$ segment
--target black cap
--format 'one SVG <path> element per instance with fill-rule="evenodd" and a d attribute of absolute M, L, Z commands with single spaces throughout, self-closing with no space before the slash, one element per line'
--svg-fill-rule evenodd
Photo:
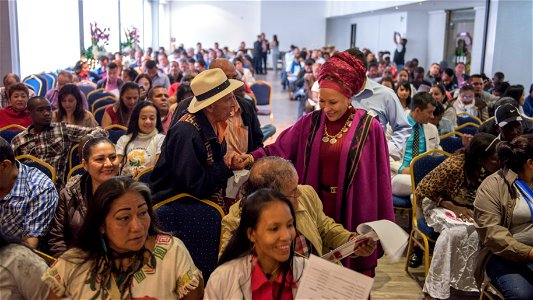
<path fill-rule="evenodd" d="M 498 107 L 495 112 L 495 122 L 499 127 L 503 127 L 511 122 L 516 121 L 522 121 L 522 118 L 518 109 L 514 106 L 510 104 L 505 104 Z"/>

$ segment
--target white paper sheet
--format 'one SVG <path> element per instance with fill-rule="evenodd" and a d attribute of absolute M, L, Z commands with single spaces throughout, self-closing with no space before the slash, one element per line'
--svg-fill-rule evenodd
<path fill-rule="evenodd" d="M 407 244 L 409 235 L 399 226 L 393 222 L 389 220 L 379 220 L 377 221 L 369 222 L 358 225 L 356 231 L 361 234 L 365 234 L 373 230 L 379 238 L 382 247 L 386 255 L 390 257 L 393 262 L 400 260 Z"/>
<path fill-rule="evenodd" d="M 311 255 L 305 266 L 295 299 L 368 299 L 374 280 L 374 279 L 360 273 L 330 262 L 319 257 Z"/>
<path fill-rule="evenodd" d="M 360 224 L 356 230 L 360 235 L 355 239 L 351 240 L 326 254 L 321 258 L 331 261 L 335 261 L 340 260 L 352 254 L 357 241 L 361 239 L 368 238 L 375 240 L 375 241 L 380 240 L 382 246 L 386 255 L 390 257 L 392 261 L 398 261 L 401 257 L 408 242 L 408 234 L 400 227 L 396 224 L 388 220 L 379 220 L 376 221 Z"/>

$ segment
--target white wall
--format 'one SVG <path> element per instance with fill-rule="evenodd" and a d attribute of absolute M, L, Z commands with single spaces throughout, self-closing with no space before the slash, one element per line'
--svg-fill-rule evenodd
<path fill-rule="evenodd" d="M 427 46 L 427 50 L 428 54 L 427 59 L 428 65 L 424 65 L 424 68 L 428 67 L 434 62 L 440 63 L 444 59 L 446 27 L 446 11 L 429 11 L 428 14 L 428 23 Z"/>
<path fill-rule="evenodd" d="M 74 65 L 79 58 L 80 52 L 80 46 L 78 8 L 78 2 L 69 0 L 50 0 L 48 1 L 36 0 L 17 1 L 20 68 L 21 79 L 31 74 L 38 73 L 45 71 L 51 71 Z M 51 9 L 51 7 L 60 7 L 60 9 Z M 43 12 L 46 12 L 46 18 L 43 18 Z"/>
<path fill-rule="evenodd" d="M 475 14 L 474 26 L 472 46 L 471 59 L 470 74 L 481 73 L 481 64 L 482 50 L 484 46 L 483 43 L 483 35 L 485 20 L 485 14 L 486 10 L 484 6 L 474 8 Z M 490 76 L 490 74 L 486 76 Z"/>
<path fill-rule="evenodd" d="M 413 58 L 418 58 L 420 67 L 421 65 L 426 71 L 432 62 L 428 62 L 428 24 L 429 16 L 427 12 L 423 11 L 409 11 L 407 14 L 407 22 L 406 37 L 408 40 L 405 59 L 407 61 Z"/>
<path fill-rule="evenodd" d="M 231 49 L 237 49 L 241 41 L 245 41 L 248 47 L 252 47 L 257 35 L 261 32 L 260 26 L 261 18 L 260 11 L 261 3 L 256 1 L 194 1 L 174 1 L 169 3 L 170 7 L 170 36 L 176 39 L 176 45 L 184 43 L 185 47 L 195 47 L 197 42 L 202 42 L 204 48 L 209 48 L 213 47 L 214 42 L 219 42 L 221 47 L 227 46 Z"/>
<path fill-rule="evenodd" d="M 399 13 L 367 16 L 344 19 L 338 18 L 328 18 L 327 43 L 335 45 L 338 50 L 344 50 L 350 46 L 351 24 L 357 24 L 356 35 L 356 47 L 363 48 L 367 48 L 376 53 L 383 50 L 389 50 L 392 54 L 395 48 L 393 40 L 393 33 L 397 31 L 404 35 L 406 31 L 406 19 L 407 13 L 403 12 Z"/>
<path fill-rule="evenodd" d="M 337 50 L 344 50 L 350 48 L 351 28 L 351 19 L 347 18 L 335 17 L 337 18 L 328 18 L 326 22 L 326 45 L 335 45 Z"/>
<path fill-rule="evenodd" d="M 529 86 L 533 81 L 533 23 L 532 19 L 533 11 L 533 1 L 500 1 L 491 2 L 491 10 L 497 11 L 497 18 L 489 20 L 490 25 L 489 30 L 495 36 L 487 45 L 487 55 L 492 55 L 488 65 L 486 65 L 485 72 L 488 76 L 492 76 L 496 71 L 503 71 L 508 81 L 512 84 L 521 84 L 525 86 L 527 91 Z"/>
<path fill-rule="evenodd" d="M 106 52 L 114 52 L 119 51 L 119 34 L 125 35 L 119 32 L 118 11 L 118 0 L 92 0 L 83 2 L 84 33 L 84 40 L 85 48 L 88 48 L 91 44 L 90 23 L 97 23 L 98 28 L 102 29 L 107 28 L 111 30 L 106 32 L 110 34 L 108 44 L 110 45 L 105 46 Z M 68 25 L 78 29 L 77 22 Z M 77 11 L 68 11 L 73 15 L 78 16 Z M 66 9 L 62 14 L 68 14 Z M 49 5 L 46 10 L 46 11 L 50 10 Z M 40 2 L 46 2 L 45 0 Z M 69 2 L 75 2 L 74 0 Z"/>
<path fill-rule="evenodd" d="M 397 1 L 383 0 L 357 0 L 345 1 L 327 0 L 326 13 L 326 17 L 340 16 L 365 12 L 373 11 L 386 8 L 410 4 L 413 3 L 420 3 L 428 0 L 401 0 Z"/>
<path fill-rule="evenodd" d="M 326 28 L 325 9 L 327 1 L 311 1 L 307 2 L 297 1 L 267 1 L 263 0 L 261 3 L 261 17 L 260 30 L 266 34 L 269 41 L 273 34 L 277 34 L 280 44 L 280 49 L 287 51 L 291 44 L 310 49 L 319 48 L 325 45 L 326 37 Z"/>

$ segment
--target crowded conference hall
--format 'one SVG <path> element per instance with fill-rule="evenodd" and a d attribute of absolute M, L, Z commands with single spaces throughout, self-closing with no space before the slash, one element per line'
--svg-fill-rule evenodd
<path fill-rule="evenodd" d="M 271 0 L 209 1 L 176 0 L 0 0 L 0 240 L 0 299 L 492 299 L 533 299 L 533 19 L 533 2 L 528 0 L 277 1 Z"/>

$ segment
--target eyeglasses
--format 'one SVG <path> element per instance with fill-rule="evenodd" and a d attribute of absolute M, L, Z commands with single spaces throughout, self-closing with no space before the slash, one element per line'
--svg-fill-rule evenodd
<path fill-rule="evenodd" d="M 463 96 L 463 99 L 466 100 L 470 100 L 474 99 L 474 96 L 465 96 L 467 95 Z"/>

